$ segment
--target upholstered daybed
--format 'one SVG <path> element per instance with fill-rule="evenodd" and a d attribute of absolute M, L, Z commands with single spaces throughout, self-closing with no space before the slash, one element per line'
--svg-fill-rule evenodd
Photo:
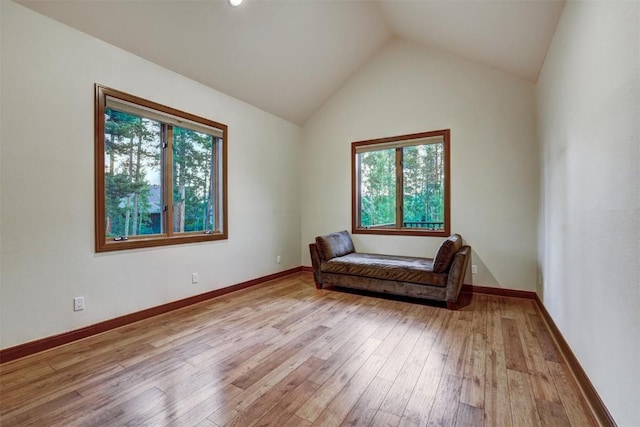
<path fill-rule="evenodd" d="M 315 283 L 318 289 L 330 285 L 446 302 L 448 309 L 458 309 L 458 297 L 460 293 L 470 256 L 471 248 L 463 243 L 460 235 L 455 234 L 446 239 L 440 246 L 434 258 L 426 258 L 360 253 L 356 252 L 351 238 L 347 230 L 316 237 L 316 242 L 309 245 Z"/>

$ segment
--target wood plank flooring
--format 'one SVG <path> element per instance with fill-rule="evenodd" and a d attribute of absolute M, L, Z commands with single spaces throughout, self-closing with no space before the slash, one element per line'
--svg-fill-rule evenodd
<path fill-rule="evenodd" d="M 7 426 L 289 426 L 593 426 L 597 424 L 558 351 L 533 300 L 474 294 L 464 308 L 453 312 L 441 307 L 329 290 L 316 290 L 310 273 L 297 274 L 162 315 L 0 366 L 0 425 Z"/>

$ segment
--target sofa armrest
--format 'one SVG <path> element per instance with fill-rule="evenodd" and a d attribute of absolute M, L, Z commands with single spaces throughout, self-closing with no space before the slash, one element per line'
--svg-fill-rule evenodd
<path fill-rule="evenodd" d="M 446 302 L 454 304 L 457 302 L 463 283 L 466 274 L 467 268 L 471 255 L 471 246 L 463 246 L 455 255 L 451 264 L 448 276 L 446 290 Z"/>
<path fill-rule="evenodd" d="M 310 243 L 309 246 L 311 260 L 312 264 L 314 280 L 317 289 L 322 289 L 321 263 L 319 251 L 316 243 Z"/>

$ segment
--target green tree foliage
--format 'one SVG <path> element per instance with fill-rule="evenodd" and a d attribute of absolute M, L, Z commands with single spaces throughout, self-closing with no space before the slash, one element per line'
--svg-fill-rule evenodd
<path fill-rule="evenodd" d="M 214 138 L 209 135 L 178 127 L 174 127 L 173 152 L 173 230 L 177 232 L 209 230 L 213 229 L 214 220 L 212 182 L 213 171 L 211 166 L 213 162 L 214 144 Z"/>
<path fill-rule="evenodd" d="M 162 144 L 163 124 L 155 121 L 107 108 L 105 124 L 105 168 L 106 236 L 131 236 L 149 234 L 158 234 L 162 232 Z M 174 232 L 213 230 L 214 219 L 212 181 L 213 171 L 214 139 L 211 135 L 173 126 L 173 178 L 172 187 L 173 221 L 172 228 Z"/>
<path fill-rule="evenodd" d="M 404 210 L 403 222 L 408 223 L 415 223 L 419 226 L 426 222 L 442 222 L 444 217 L 444 177 L 443 148 L 442 144 L 428 144 L 403 148 L 403 180 L 404 192 L 403 196 Z"/>
<path fill-rule="evenodd" d="M 442 144 L 426 144 L 402 148 L 403 222 L 403 226 L 420 227 L 427 227 L 429 223 L 443 223 L 444 213 L 444 161 Z M 361 205 L 361 226 L 365 227 L 396 226 L 396 148 L 366 152 L 359 154 L 360 165 Z"/>
<path fill-rule="evenodd" d="M 361 226 L 368 227 L 390 225 L 395 227 L 396 193 L 395 179 L 396 174 L 394 149 L 365 152 L 360 155 L 361 181 Z"/>
<path fill-rule="evenodd" d="M 148 174 L 158 175 L 160 164 L 160 123 L 115 110 L 107 109 L 105 124 L 105 178 L 106 232 L 107 236 L 130 236 L 160 232 L 151 227 L 153 213 L 153 206 L 157 212 L 160 202 L 156 199 L 153 204 L 150 199 L 151 193 L 150 183 L 147 179 Z"/>

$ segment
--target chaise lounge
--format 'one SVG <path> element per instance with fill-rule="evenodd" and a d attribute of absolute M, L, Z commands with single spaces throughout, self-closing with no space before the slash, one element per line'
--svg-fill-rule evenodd
<path fill-rule="evenodd" d="M 347 230 L 316 237 L 315 242 L 309 245 L 315 283 L 318 290 L 328 285 L 336 286 L 446 302 L 448 309 L 458 309 L 458 299 L 466 272 L 471 250 L 470 246 L 463 245 L 461 236 L 457 234 L 452 235 L 441 244 L 434 259 L 428 258 L 360 253 L 356 252 L 351 238 Z"/>

